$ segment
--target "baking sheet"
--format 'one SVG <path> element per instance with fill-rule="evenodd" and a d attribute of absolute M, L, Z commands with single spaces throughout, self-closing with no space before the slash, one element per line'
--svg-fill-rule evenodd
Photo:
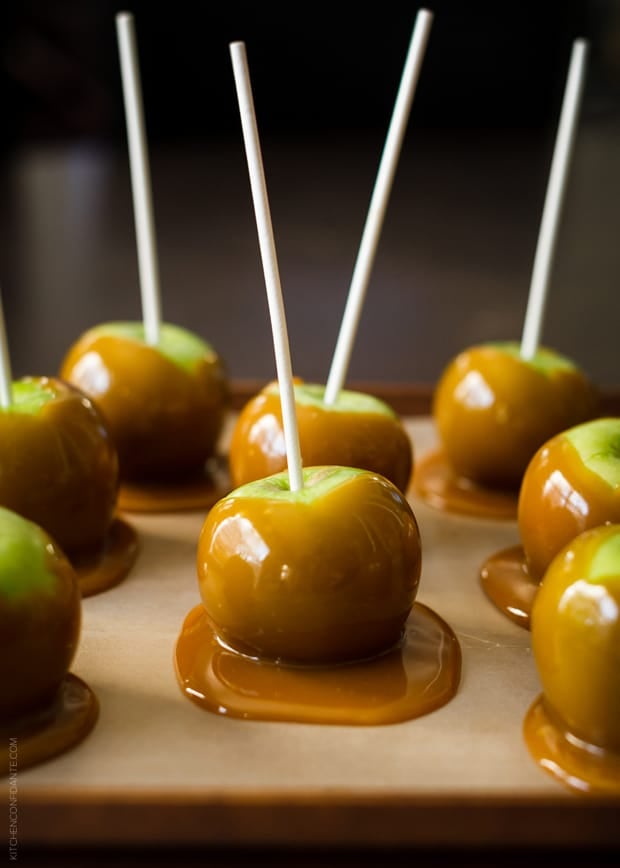
<path fill-rule="evenodd" d="M 462 680 L 456 697 L 440 710 L 409 722 L 374 727 L 330 726 L 244 721 L 207 713 L 182 696 L 174 673 L 173 651 L 184 617 L 199 601 L 195 564 L 196 543 L 205 514 L 127 515 L 140 534 L 141 549 L 135 569 L 119 587 L 84 600 L 81 644 L 71 670 L 90 685 L 101 703 L 100 719 L 91 735 L 71 752 L 19 774 L 19 795 L 32 810 L 28 832 L 32 840 L 89 840 L 122 833 L 109 829 L 104 807 L 115 807 L 117 824 L 137 806 L 148 816 L 148 806 L 227 805 L 224 823 L 220 814 L 196 811 L 192 826 L 187 811 L 176 831 L 168 829 L 169 841 L 182 834 L 197 840 L 218 840 L 217 827 L 241 841 L 261 824 L 245 824 L 253 805 L 261 810 L 294 805 L 381 806 L 384 815 L 392 803 L 405 841 L 425 840 L 436 809 L 486 805 L 485 822 L 479 827 L 476 842 L 511 839 L 520 805 L 553 806 L 556 838 L 566 824 L 562 812 L 589 801 L 573 794 L 541 770 L 530 757 L 522 737 L 522 718 L 541 690 L 530 648 L 530 634 L 497 611 L 480 589 L 478 570 L 489 554 L 518 542 L 516 523 L 453 516 L 434 510 L 410 495 L 420 527 L 423 547 L 423 566 L 418 598 L 447 620 L 457 634 L 463 654 Z M 406 419 L 417 457 L 435 445 L 435 430 L 429 418 Z M 476 822 L 437 825 L 435 835 L 451 843 L 467 843 Z M 586 809 L 604 825 L 584 828 L 581 839 L 620 840 L 603 808 L 596 814 Z M 60 820 L 62 806 L 86 804 L 101 810 L 89 813 L 89 828 Z M 128 821 L 123 840 L 158 839 L 164 832 L 134 819 L 132 834 Z M 416 833 L 416 822 L 398 811 L 408 804 L 426 809 L 428 818 Z M 294 826 L 284 824 L 279 833 L 283 841 L 297 840 Z M 331 828 L 325 840 L 339 840 L 338 829 Z M 353 834 L 344 821 L 339 828 L 343 837 Z M 269 840 L 279 840 L 272 823 Z M 545 840 L 543 828 L 533 840 Z M 320 822 L 314 839 L 321 841 Z M 510 814 L 497 813 L 502 804 Z"/>

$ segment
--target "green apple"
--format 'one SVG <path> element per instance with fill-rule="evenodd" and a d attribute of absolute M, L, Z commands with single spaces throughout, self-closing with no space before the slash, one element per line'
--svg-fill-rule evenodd
<path fill-rule="evenodd" d="M 315 664 L 371 657 L 398 643 L 417 592 L 421 566 L 421 546 L 418 526 L 411 507 L 399 489 L 381 475 L 360 469 L 324 465 L 303 470 L 304 487 L 292 493 L 286 472 L 248 483 L 220 500 L 209 513 L 200 534 L 197 557 L 198 576 L 203 604 L 216 631 L 227 644 L 253 656 Z"/>
<path fill-rule="evenodd" d="M 16 512 L 44 528 L 69 555 L 82 549 L 98 549 L 102 544 L 113 519 L 118 489 L 118 460 L 115 448 L 100 414 L 89 399 L 76 388 L 54 378 L 38 377 L 19 380 L 12 384 L 12 405 L 0 409 L 0 505 Z"/>
<path fill-rule="evenodd" d="M 229 398 L 228 382 L 222 360 L 208 343 L 186 329 L 167 323 L 161 323 L 159 343 L 156 348 L 145 343 L 143 325 L 137 322 L 112 322 L 89 329 L 70 349 L 61 366 L 61 377 L 74 384 L 91 397 L 103 413 L 118 451 L 121 479 L 147 481 L 174 480 L 199 475 L 214 452 L 222 429 Z"/>
<path fill-rule="evenodd" d="M 519 494 L 518 511 L 519 531 L 529 570 L 534 577 L 540 579 L 555 555 L 576 536 L 589 528 L 612 522 L 620 522 L 620 418 L 602 417 L 568 429 L 551 438 L 537 450 L 525 472 Z"/>
<path fill-rule="evenodd" d="M 432 411 L 443 450 L 449 463 L 458 475 L 484 486 L 517 490 L 528 463 L 538 448 L 554 434 L 594 417 L 598 402 L 597 391 L 587 377 L 572 361 L 548 348 L 541 347 L 529 361 L 521 357 L 519 344 L 514 342 L 480 344 L 465 350 L 452 360 L 443 372 L 435 390 Z"/>
<path fill-rule="evenodd" d="M 531 620 L 532 647 L 547 706 L 556 720 L 574 736 L 591 745 L 620 753 L 620 524 L 609 524 L 592 528 L 578 535 L 556 555 L 546 571 L 533 605 Z"/>
<path fill-rule="evenodd" d="M 0 694 L 0 717 L 5 720 L 44 708 L 51 703 L 70 665 L 77 647 L 81 615 L 81 595 L 77 577 L 69 561 L 53 539 L 42 528 L 11 511 L 0 507 L 0 678 L 3 688 Z"/>
<path fill-rule="evenodd" d="M 398 416 L 389 405 L 373 396 L 355 391 L 341 390 L 335 403 L 327 405 L 324 400 L 325 386 L 296 382 L 294 387 L 300 446 L 303 463 L 308 466 L 331 465 L 358 467 L 383 475 L 403 491 L 407 491 L 413 463 L 413 448 L 411 439 Z M 232 482 L 236 486 L 280 472 L 287 466 L 279 388 L 277 383 L 270 383 L 243 408 L 237 419 L 233 430 L 229 452 L 229 463 Z"/>

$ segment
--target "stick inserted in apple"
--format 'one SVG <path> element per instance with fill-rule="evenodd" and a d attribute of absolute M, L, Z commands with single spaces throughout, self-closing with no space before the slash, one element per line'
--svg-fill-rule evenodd
<path fill-rule="evenodd" d="M 338 464 L 364 468 L 384 475 L 403 492 L 408 488 L 414 459 L 412 442 L 399 417 L 387 403 L 373 396 L 343 389 L 398 160 L 433 18 L 432 13 L 422 8 L 417 15 L 359 249 L 332 363 L 326 386 L 299 381 L 294 385 L 301 453 L 305 464 Z M 270 383 L 241 410 L 234 428 L 229 455 L 229 466 L 233 485 L 239 485 L 282 470 L 286 465 L 282 416 L 279 410 L 278 383 Z"/>
<path fill-rule="evenodd" d="M 320 663 L 361 658 L 389 648 L 399 640 L 417 591 L 421 566 L 421 544 L 416 520 L 406 499 L 390 481 L 367 470 L 329 465 L 302 469 L 302 465 L 290 353 L 278 266 L 244 44 L 232 43 L 231 52 L 255 210 L 272 327 L 288 469 L 283 473 L 250 482 L 218 502 L 205 521 L 198 548 L 199 583 L 206 611 L 222 637 L 237 648 L 274 659 Z"/>
<path fill-rule="evenodd" d="M 429 665 L 419 691 L 402 689 L 403 665 L 398 651 L 417 592 L 421 568 L 421 542 L 416 517 L 402 492 L 385 477 L 364 469 L 329 465 L 303 468 L 283 300 L 244 43 L 233 43 L 230 47 L 257 224 L 273 337 L 288 470 L 240 486 L 214 504 L 205 521 L 198 542 L 197 571 L 203 606 L 189 614 L 177 643 L 176 664 L 179 681 L 188 696 L 216 713 L 323 722 L 384 722 L 418 715 L 447 701 L 455 692 L 460 673 L 460 653 L 456 639 L 444 622 L 434 621 Z M 389 708 L 376 707 L 376 688 L 396 677 L 399 696 L 410 700 L 394 719 L 395 697 L 390 697 Z M 349 665 L 338 668 L 339 699 L 325 701 L 322 692 L 331 666 L 345 662 Z M 249 661 L 252 686 L 235 689 L 240 673 L 246 672 Z M 223 673 L 220 652 L 232 661 L 231 678 Z M 354 707 L 341 707 L 349 689 L 355 693 Z M 368 670 L 369 660 L 384 658 L 385 668 Z M 425 653 L 422 627 L 418 634 L 418 655 Z"/>
<path fill-rule="evenodd" d="M 133 16 L 128 13 L 119 13 L 116 18 L 126 116 L 143 317 L 143 322 L 109 322 L 90 329 L 71 347 L 61 365 L 61 376 L 87 393 L 103 412 L 119 454 L 122 508 L 167 509 L 184 503 L 182 485 L 206 481 L 201 501 L 199 490 L 188 492 L 188 506 L 211 505 L 215 493 L 205 477 L 207 460 L 214 456 L 229 404 L 229 389 L 225 364 L 211 344 L 187 329 L 161 321 L 161 299 L 149 168 Z M 149 498 L 149 483 L 179 484 L 177 491 L 154 485 L 158 496 Z M 125 483 L 146 486 L 129 495 Z"/>
<path fill-rule="evenodd" d="M 573 49 L 540 228 L 521 343 L 511 341 L 476 345 L 458 354 L 444 369 L 435 389 L 432 412 L 441 446 L 441 455 L 454 478 L 453 487 L 463 480 L 458 497 L 450 497 L 450 475 L 445 468 L 438 468 L 435 454 L 417 468 L 416 488 L 429 502 L 448 508 L 476 512 L 475 486 L 511 494 L 510 502 L 497 501 L 497 509 L 513 517 L 518 489 L 527 464 L 538 447 L 557 432 L 596 416 L 598 404 L 598 392 L 585 373 L 572 361 L 554 350 L 539 346 L 545 304 L 581 99 L 588 45 L 584 40 L 576 40 Z"/>

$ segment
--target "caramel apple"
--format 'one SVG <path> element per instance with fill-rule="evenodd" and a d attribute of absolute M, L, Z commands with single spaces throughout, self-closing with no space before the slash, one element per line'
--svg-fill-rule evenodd
<path fill-rule="evenodd" d="M 294 384 L 283 304 L 244 43 L 230 44 L 264 269 L 278 380 L 257 399 L 270 404 L 267 416 L 261 410 L 249 425 L 269 454 L 281 451 L 287 471 L 265 476 L 242 485 L 216 503 L 207 516 L 198 542 L 197 569 L 202 602 L 186 616 L 175 650 L 175 665 L 180 687 L 191 700 L 214 713 L 245 718 L 345 724 L 377 724 L 409 719 L 440 707 L 454 695 L 460 679 L 460 649 L 453 631 L 432 611 L 415 603 L 421 568 L 421 545 L 417 521 L 402 489 L 379 471 L 335 464 L 333 455 L 312 467 L 300 430 L 306 407 L 319 421 L 308 442 L 314 449 L 320 433 L 332 444 L 337 442 L 324 418 L 323 389 Z M 346 439 L 359 424 L 374 453 L 386 449 L 385 441 L 375 450 L 373 421 L 376 416 L 394 421 L 394 415 L 368 399 L 340 394 L 327 415 L 338 419 L 337 436 Z M 230 462 L 252 452 L 239 429 Z M 406 488 L 410 469 L 410 447 L 408 443 L 409 464 L 399 484 Z M 385 440 L 392 442 L 388 427 Z"/>
<path fill-rule="evenodd" d="M 3 688 L 0 694 L 0 718 L 13 718 L 50 705 L 73 659 L 78 643 L 81 614 L 81 596 L 75 572 L 63 552 L 45 531 L 10 510 L 0 507 L 0 638 L 3 652 L 0 656 L 0 672 Z"/>
<path fill-rule="evenodd" d="M 542 767 L 571 787 L 584 791 L 620 793 L 620 597 L 620 523 L 593 527 L 578 535 L 554 557 L 546 570 L 532 609 L 531 624 L 532 648 L 543 691 L 526 718 L 525 735 L 531 751 Z"/>
<path fill-rule="evenodd" d="M 517 490 L 528 463 L 538 448 L 548 439 L 562 430 L 592 418 L 597 408 L 597 392 L 585 375 L 572 361 L 549 349 L 539 348 L 531 360 L 521 359 L 519 344 L 507 342 L 474 346 L 460 353 L 445 369 L 435 389 L 432 412 L 446 459 L 457 475 L 484 487 Z"/>
<path fill-rule="evenodd" d="M 620 418 L 598 418 L 556 434 L 538 449 L 528 465 L 521 484 L 518 501 L 518 525 L 521 543 L 491 555 L 481 567 L 480 576 L 484 590 L 493 603 L 516 623 L 529 629 L 531 611 L 546 570 L 559 551 L 573 539 L 588 528 L 620 521 Z"/>
<path fill-rule="evenodd" d="M 197 549 L 197 569 L 202 604 L 188 614 L 177 643 L 175 659 L 180 686 L 190 699 L 214 713 L 244 718 L 342 724 L 384 724 L 417 717 L 443 705 L 455 694 L 460 678 L 460 649 L 454 633 L 434 612 L 416 601 L 421 569 L 421 542 L 417 521 L 403 493 L 382 475 L 356 468 L 327 466 L 303 469 L 303 488 L 291 491 L 288 473 L 280 473 L 239 487 L 212 507 L 203 525 Z"/>
<path fill-rule="evenodd" d="M 83 597 L 111 588 L 125 577 L 134 563 L 138 550 L 137 535 L 130 525 L 115 515 L 119 482 L 117 453 L 101 414 L 87 396 L 74 386 L 56 378 L 30 377 L 14 382 L 12 386 L 12 403 L 0 409 L 0 436 L 3 446 L 0 456 L 0 505 L 12 510 L 41 526 L 66 553 L 77 572 Z"/>
<path fill-rule="evenodd" d="M 519 532 L 529 573 L 536 581 L 541 579 L 555 555 L 576 536 L 588 529 L 598 525 L 620 521 L 620 418 L 610 418 L 592 420 L 559 433 L 540 447 L 529 464 L 523 478 L 518 501 L 518 520 Z"/>
<path fill-rule="evenodd" d="M 421 566 L 421 544 L 416 520 L 408 503 L 392 484 L 375 474 L 351 468 L 321 467 L 304 470 L 304 489 L 291 493 L 286 472 L 240 487 L 210 510 L 198 543 L 198 573 L 202 600 L 214 627 L 225 642 L 249 654 L 287 661 L 321 663 L 363 658 L 385 651 L 399 641 L 417 591 Z"/>
<path fill-rule="evenodd" d="M 101 410 L 118 451 L 121 480 L 170 481 L 200 476 L 204 471 L 206 461 L 213 455 L 222 429 L 228 402 L 228 386 L 222 361 L 210 345 L 194 334 L 180 327 L 165 323 L 161 325 L 159 345 L 155 347 L 145 344 L 143 323 L 119 322 L 100 325 L 89 330 L 71 347 L 62 364 L 60 376 L 86 393 Z"/>
<path fill-rule="evenodd" d="M 353 391 L 341 390 L 334 405 L 324 404 L 324 386 L 295 382 L 295 399 L 300 447 L 303 463 L 308 466 L 331 465 L 348 466 L 367 470 L 383 475 L 404 493 L 407 489 L 413 464 L 413 449 L 411 440 L 398 416 L 388 405 L 373 396 Z M 229 453 L 229 467 L 233 487 L 283 471 L 287 465 L 279 388 L 277 383 L 271 383 L 245 405 L 238 417 L 233 430 Z"/>
<path fill-rule="evenodd" d="M 19 755 L 20 767 L 45 758 L 67 748 L 86 735 L 97 717 L 97 703 L 85 684 L 67 673 L 77 649 L 81 620 L 81 593 L 76 573 L 60 547 L 42 528 L 7 509 L 0 507 L 0 676 L 3 687 L 0 697 L 0 719 L 12 737 L 19 737 Z"/>
<path fill-rule="evenodd" d="M 13 382 L 13 400 L 9 408 L 0 408 L 0 436 L 3 446 L 0 456 L 0 505 L 12 510 L 44 528 L 68 555 L 94 549 L 102 545 L 113 519 L 118 488 L 118 462 L 116 450 L 99 412 L 86 395 L 72 386 L 54 378 L 30 377 Z"/>

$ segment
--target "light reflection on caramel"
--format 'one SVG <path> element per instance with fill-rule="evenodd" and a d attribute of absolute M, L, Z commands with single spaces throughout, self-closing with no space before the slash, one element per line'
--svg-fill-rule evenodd
<path fill-rule="evenodd" d="M 54 702 L 50 707 L 28 717 L 10 721 L 2 721 L 0 732 L 3 738 L 3 769 L 11 771 L 9 760 L 15 763 L 18 772 L 26 768 L 43 762 L 69 750 L 83 740 L 92 730 L 98 718 L 99 706 L 96 696 L 87 684 L 69 672 L 62 682 Z"/>
<path fill-rule="evenodd" d="M 595 795 L 620 795 L 620 754 L 597 746 L 586 744 L 573 736 L 555 720 L 542 695 L 532 704 L 524 719 L 523 732 L 526 744 L 533 758 L 541 768 L 568 787 L 579 792 Z"/>
<path fill-rule="evenodd" d="M 290 666 L 244 656 L 220 643 L 202 606 L 197 606 L 188 614 L 177 642 L 175 660 L 178 680 L 185 695 L 209 711 L 238 718 L 331 724 L 372 725 L 395 723 L 424 715 L 446 704 L 455 694 L 460 681 L 461 653 L 456 637 L 448 625 L 428 607 L 415 603 L 400 646 L 373 659 L 334 666 Z"/>
<path fill-rule="evenodd" d="M 539 582 L 530 576 L 522 546 L 518 545 L 500 551 L 492 555 L 485 561 L 480 570 L 480 581 L 485 594 L 498 608 L 514 622 L 526 629 L 530 629 L 530 618 L 532 606 L 539 587 Z"/>
<path fill-rule="evenodd" d="M 137 533 L 132 526 L 120 518 L 116 518 L 111 525 L 102 548 L 95 553 L 87 553 L 71 554 L 70 561 L 78 576 L 82 597 L 88 597 L 102 592 L 120 583 L 127 575 L 133 566 L 138 555 L 139 545 Z"/>
<path fill-rule="evenodd" d="M 456 474 L 449 464 L 442 450 L 438 449 L 429 452 L 421 457 L 416 464 L 413 477 L 413 490 L 426 502 L 434 508 L 448 512 L 484 518 L 507 520 L 514 520 L 517 516 L 518 492 L 499 489 L 495 490 L 484 488 Z"/>

